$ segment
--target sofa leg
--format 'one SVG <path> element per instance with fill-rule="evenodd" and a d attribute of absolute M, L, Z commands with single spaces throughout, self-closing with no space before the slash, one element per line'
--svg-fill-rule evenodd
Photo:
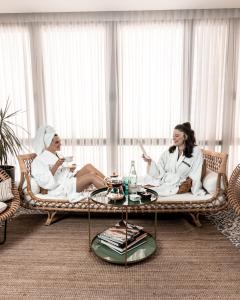
<path fill-rule="evenodd" d="M 47 220 L 45 224 L 47 226 L 51 225 L 53 223 L 53 219 L 56 213 L 55 211 L 51 212 L 52 211 L 48 211 L 48 216 Z"/>
<path fill-rule="evenodd" d="M 2 241 L 0 241 L 0 245 L 4 244 L 6 240 L 7 228 L 7 220 L 5 220 L 4 225 L 4 235 Z"/>
<path fill-rule="evenodd" d="M 197 227 L 202 227 L 202 225 L 199 219 L 199 213 L 189 213 L 191 216 L 194 223 Z"/>

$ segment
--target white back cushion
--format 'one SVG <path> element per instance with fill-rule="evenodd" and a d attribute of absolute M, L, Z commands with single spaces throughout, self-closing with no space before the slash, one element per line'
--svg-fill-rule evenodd
<path fill-rule="evenodd" d="M 11 178 L 9 178 L 5 180 L 0 182 L 0 201 L 6 201 L 13 198 L 15 196 L 12 193 L 12 187 Z"/>
<path fill-rule="evenodd" d="M 213 194 L 216 190 L 216 186 L 217 182 L 218 174 L 212 171 L 208 170 L 207 169 L 205 177 L 203 179 L 203 186 L 206 191 L 210 194 Z M 221 181 L 221 188 L 225 188 L 224 187 L 222 180 Z"/>
<path fill-rule="evenodd" d="M 40 187 L 36 181 L 32 176 L 30 179 L 31 188 L 32 192 L 34 195 L 39 193 L 40 191 Z M 25 179 L 23 186 L 23 191 L 26 195 L 27 191 L 27 183 Z"/>

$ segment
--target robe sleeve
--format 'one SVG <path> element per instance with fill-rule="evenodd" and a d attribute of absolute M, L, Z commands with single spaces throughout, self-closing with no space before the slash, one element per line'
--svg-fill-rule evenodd
<path fill-rule="evenodd" d="M 165 168 L 166 161 L 168 152 L 168 150 L 164 152 L 163 153 L 160 157 L 157 164 L 156 163 L 155 161 L 151 161 L 151 163 L 148 170 L 148 174 L 153 177 L 157 179 L 162 179 L 165 173 L 166 173 Z"/>
<path fill-rule="evenodd" d="M 32 167 L 32 175 L 35 179 L 40 187 L 45 188 L 43 189 L 51 190 L 57 187 L 58 185 L 56 181 L 49 168 L 49 166 L 38 159 L 37 158 L 33 160 Z"/>
<path fill-rule="evenodd" d="M 204 190 L 202 188 L 201 176 L 202 172 L 203 158 L 201 149 L 199 147 L 195 147 L 194 150 L 194 160 L 189 176 L 192 180 L 192 185 L 191 192 L 195 195 L 200 195 L 205 194 Z"/>

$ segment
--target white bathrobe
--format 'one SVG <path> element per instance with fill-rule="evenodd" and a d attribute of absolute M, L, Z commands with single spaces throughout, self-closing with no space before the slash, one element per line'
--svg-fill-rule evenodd
<path fill-rule="evenodd" d="M 178 159 L 178 151 L 177 147 L 173 153 L 170 153 L 168 149 L 162 154 L 157 165 L 153 160 L 148 169 L 148 174 L 145 178 L 145 184 L 149 184 L 155 186 L 153 189 L 161 196 L 168 196 L 172 195 L 177 194 L 180 184 L 185 181 L 188 176 L 192 179 L 192 186 L 191 190 L 193 194 L 197 195 L 201 195 L 206 194 L 202 188 L 201 178 L 203 159 L 201 149 L 196 145 L 193 150 L 192 157 L 188 158 L 182 154 Z"/>
<path fill-rule="evenodd" d="M 54 154 L 49 151 L 45 150 L 34 159 L 32 163 L 32 175 L 35 179 L 40 187 L 48 190 L 48 194 L 53 196 L 57 196 L 70 197 L 76 194 L 76 177 L 74 177 L 72 172 L 70 172 L 69 168 L 65 167 L 64 168 L 64 164 L 58 168 L 57 172 L 53 176 L 50 170 L 57 161 L 58 157 Z"/>

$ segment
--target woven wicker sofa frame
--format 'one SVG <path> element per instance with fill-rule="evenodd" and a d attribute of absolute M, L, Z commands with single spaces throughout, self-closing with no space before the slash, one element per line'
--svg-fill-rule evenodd
<path fill-rule="evenodd" d="M 234 169 L 229 181 L 228 190 L 227 194 L 228 194 L 229 203 L 234 209 L 239 216 L 240 214 L 240 164 Z"/>
<path fill-rule="evenodd" d="M 129 209 L 129 213 L 152 213 L 156 211 L 159 213 L 174 213 L 181 212 L 190 214 L 194 222 L 197 226 L 201 226 L 199 219 L 199 214 L 203 214 L 207 212 L 216 211 L 220 210 L 226 207 L 227 203 L 227 199 L 225 199 L 224 203 L 216 204 L 219 195 L 222 193 L 226 194 L 227 186 L 226 166 L 227 160 L 227 154 L 223 153 L 214 152 L 207 150 L 202 150 L 207 169 L 217 173 L 216 191 L 209 200 L 186 200 L 179 202 L 180 201 L 170 200 L 164 201 L 164 198 L 159 198 L 156 204 L 135 206 Z M 31 163 L 36 156 L 35 152 L 31 154 L 19 155 L 18 157 L 21 173 L 19 188 L 23 206 L 32 209 L 42 210 L 48 213 L 48 217 L 45 225 L 49 225 L 52 223 L 54 215 L 58 212 L 88 212 L 89 206 L 90 205 L 91 212 L 100 212 L 105 213 L 118 212 L 122 211 L 120 207 L 106 206 L 99 204 L 87 199 L 73 204 L 66 199 L 58 200 L 60 199 L 43 199 L 34 195 L 31 189 L 30 179 L 31 177 Z M 23 191 L 23 185 L 25 179 L 27 183 L 27 194 L 30 200 L 26 201 Z M 221 180 L 224 185 L 224 191 L 221 190 Z"/>
<path fill-rule="evenodd" d="M 12 186 L 12 192 L 14 197 L 6 202 L 8 205 L 8 207 L 1 213 L 0 214 L 0 222 L 3 222 L 4 224 L 4 230 L 3 228 L 4 234 L 2 240 L 0 241 L 0 245 L 1 244 L 5 243 L 6 239 L 7 231 L 7 222 L 16 212 L 20 205 L 20 196 L 17 188 L 13 183 Z M 9 177 L 7 173 L 4 170 L 0 169 L 0 182 L 8 179 Z"/>

